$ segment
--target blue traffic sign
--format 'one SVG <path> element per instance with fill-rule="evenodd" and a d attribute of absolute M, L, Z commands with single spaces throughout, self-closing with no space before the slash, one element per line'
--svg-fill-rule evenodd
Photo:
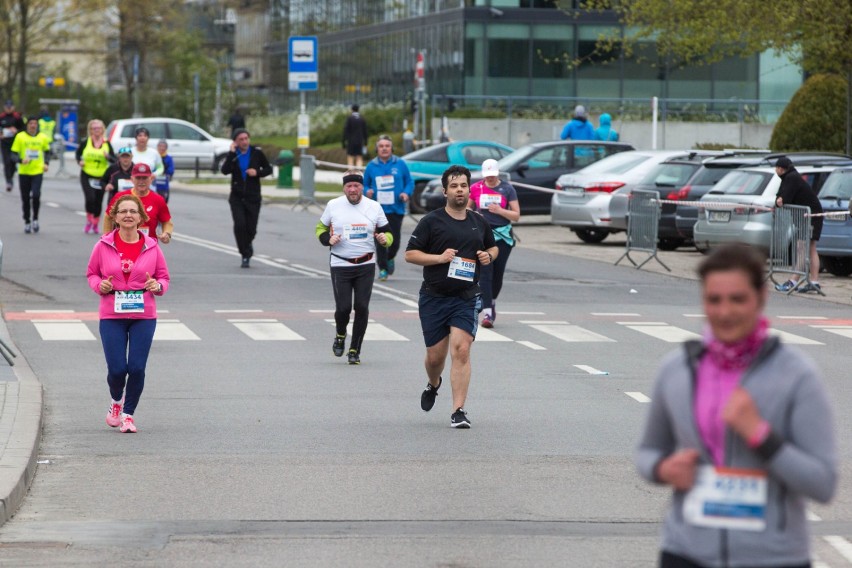
<path fill-rule="evenodd" d="M 318 41 L 316 36 L 291 36 L 288 43 L 288 77 L 289 91 L 300 91 L 317 90 L 318 86 Z"/>

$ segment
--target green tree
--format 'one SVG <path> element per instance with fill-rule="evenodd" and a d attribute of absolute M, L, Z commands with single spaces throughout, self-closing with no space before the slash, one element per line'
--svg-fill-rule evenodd
<path fill-rule="evenodd" d="M 818 74 L 810 77 L 795 94 L 780 117 L 773 131 L 769 147 L 775 151 L 823 151 L 842 152 L 844 148 L 844 133 L 836 127 L 844 121 L 845 84 L 843 78 L 835 74 Z"/>
<path fill-rule="evenodd" d="M 698 0 L 584 0 L 582 7 L 593 10 L 614 10 L 629 33 L 624 37 L 605 37 L 599 43 L 601 50 L 623 41 L 626 48 L 634 41 L 654 39 L 661 55 L 676 61 L 682 66 L 714 63 L 728 57 L 747 56 L 768 50 L 784 53 L 801 65 L 807 73 L 836 73 L 846 78 L 846 152 L 852 150 L 852 130 L 850 126 L 852 107 L 852 3 L 833 0 L 716 0 L 709 2 Z M 561 0 L 560 5 L 566 5 L 568 0 Z"/>

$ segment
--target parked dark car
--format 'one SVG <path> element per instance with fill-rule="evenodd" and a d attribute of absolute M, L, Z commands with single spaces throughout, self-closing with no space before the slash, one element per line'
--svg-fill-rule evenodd
<path fill-rule="evenodd" d="M 818 194 L 824 213 L 838 212 L 842 215 L 825 217 L 821 237 L 817 244 L 817 251 L 820 256 L 822 267 L 835 276 L 849 276 L 852 272 L 852 220 L 848 214 L 852 195 L 852 167 L 842 167 L 834 170 L 826 179 Z"/>
<path fill-rule="evenodd" d="M 497 162 L 500 173 L 507 176 L 510 181 L 551 189 L 555 189 L 556 180 L 563 174 L 578 170 L 602 158 L 616 153 L 634 149 L 631 145 L 615 142 L 574 141 L 569 140 L 533 143 L 522 147 Z M 522 214 L 549 214 L 551 205 L 551 193 L 515 185 Z M 440 179 L 428 183 L 421 196 L 420 205 L 425 209 L 430 211 L 445 206 L 445 199 Z M 472 181 L 479 180 L 483 176 L 478 172 L 473 172 Z"/>

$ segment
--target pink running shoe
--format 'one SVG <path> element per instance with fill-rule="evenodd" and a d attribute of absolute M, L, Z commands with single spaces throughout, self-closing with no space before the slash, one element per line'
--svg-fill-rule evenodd
<path fill-rule="evenodd" d="M 106 421 L 107 425 L 114 428 L 119 426 L 121 422 L 120 416 L 122 409 L 122 405 L 117 403 L 111 403 L 109 409 L 108 413 L 106 417 Z"/>
<path fill-rule="evenodd" d="M 132 415 L 122 414 L 121 417 L 121 421 L 120 432 L 125 433 L 136 433 L 137 431 Z"/>
<path fill-rule="evenodd" d="M 92 223 L 89 221 L 88 221 L 84 229 L 84 233 L 90 233 L 92 229 Z"/>

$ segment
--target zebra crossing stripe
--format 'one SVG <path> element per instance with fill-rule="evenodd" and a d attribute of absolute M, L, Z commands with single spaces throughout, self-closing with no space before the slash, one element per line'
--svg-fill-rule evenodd
<path fill-rule="evenodd" d="M 33 324 L 43 340 L 48 341 L 92 341 L 97 339 L 82 320 L 66 319 L 68 320 L 34 320 Z"/>
<path fill-rule="evenodd" d="M 778 336 L 784 342 L 788 344 L 811 345 L 824 345 L 824 343 L 791 333 L 773 328 L 769 330 L 770 335 Z"/>
<path fill-rule="evenodd" d="M 363 341 L 409 341 L 409 339 L 385 326 L 370 319 L 367 328 Z M 352 337 L 353 322 L 350 322 L 347 326 L 347 336 Z M 334 326 L 334 319 L 325 319 L 329 322 Z"/>
<path fill-rule="evenodd" d="M 228 321 L 250 338 L 259 341 L 297 341 L 306 339 L 279 321 L 268 319 L 229 319 Z"/>
<path fill-rule="evenodd" d="M 566 342 L 615 342 L 615 340 L 578 326 L 565 323 L 530 323 L 532 328 L 557 338 Z"/>
<path fill-rule="evenodd" d="M 619 324 L 624 325 L 628 328 L 670 343 L 679 343 L 691 339 L 700 339 L 700 335 L 684 329 L 669 325 L 663 322 L 642 322 L 638 323 L 626 322 L 618 322 Z"/>
<path fill-rule="evenodd" d="M 178 320 L 165 320 L 159 319 L 157 323 L 153 339 L 155 341 L 196 341 L 201 338 L 185 325 Z"/>

